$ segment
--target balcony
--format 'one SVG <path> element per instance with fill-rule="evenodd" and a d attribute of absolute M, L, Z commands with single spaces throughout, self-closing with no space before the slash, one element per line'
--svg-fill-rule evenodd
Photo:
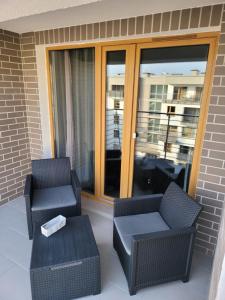
<path fill-rule="evenodd" d="M 200 103 L 201 97 L 183 97 L 179 99 L 167 99 L 169 98 L 164 99 L 165 104 L 166 103 L 177 104 L 186 104 L 184 105 L 189 104 L 200 105 Z"/>
<path fill-rule="evenodd" d="M 0 297 L 4 300 L 31 300 L 29 269 L 32 241 L 28 240 L 27 233 L 26 215 L 24 199 L 21 197 L 4 205 L 0 206 L 0 222 L 1 226 L 0 243 Z M 89 215 L 96 239 L 100 251 L 102 270 L 102 285 L 103 289 L 101 294 L 96 296 L 91 296 L 90 299 L 100 299 L 104 300 L 123 299 L 127 300 L 131 298 L 128 293 L 127 282 L 118 258 L 112 244 L 112 217 L 113 211 L 112 207 L 85 199 L 82 200 L 84 213 Z M 157 300 L 169 299 L 176 300 L 206 300 L 209 286 L 212 260 L 212 258 L 202 255 L 197 252 L 194 254 L 193 265 L 191 275 L 191 279 L 187 284 L 180 281 L 172 282 L 141 290 L 131 299 L 144 300 L 152 299 Z"/>

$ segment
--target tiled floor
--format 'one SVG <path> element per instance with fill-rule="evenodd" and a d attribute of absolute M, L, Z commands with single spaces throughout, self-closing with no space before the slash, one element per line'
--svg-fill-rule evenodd
<path fill-rule="evenodd" d="M 25 205 L 22 197 L 0 207 L 0 300 L 26 300 L 31 299 L 29 276 L 29 265 L 32 242 L 28 240 L 27 233 L 25 210 Z M 112 219 L 111 221 L 112 210 L 99 204 L 94 204 L 84 200 L 84 213 L 89 214 L 98 246 L 101 254 L 102 274 L 102 292 L 100 295 L 87 297 L 86 299 L 98 299 L 103 300 L 118 299 L 131 299 L 128 292 L 126 280 L 121 267 L 117 256 L 112 247 Z M 180 281 L 173 282 L 144 289 L 138 292 L 132 299 L 143 300 L 147 299 L 158 300 L 207 300 L 211 266 L 211 259 L 195 253 L 193 263 L 190 282 L 184 284 Z M 99 210 L 99 206 L 101 215 L 95 213 L 95 209 Z"/>

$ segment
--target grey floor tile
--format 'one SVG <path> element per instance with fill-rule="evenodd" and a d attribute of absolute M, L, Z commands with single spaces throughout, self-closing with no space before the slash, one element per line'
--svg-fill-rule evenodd
<path fill-rule="evenodd" d="M 0 279 L 2 275 L 3 277 L 4 273 L 5 273 L 14 266 L 14 263 L 9 260 L 5 257 L 1 255 L 0 256 Z"/>
<path fill-rule="evenodd" d="M 90 299 L 109 300 L 133 300 L 141 300 L 138 295 L 132 296 L 132 299 L 129 294 L 125 292 L 115 285 L 111 283 L 110 283 L 103 287 L 101 294 L 94 296 L 89 296 L 84 298 L 86 299 Z"/>
<path fill-rule="evenodd" d="M 28 273 L 32 243 L 27 236 L 27 229 L 24 198 L 20 197 L 19 199 L 8 203 L 0 207 L 0 300 L 31 300 L 30 289 L 29 273 Z M 116 253 L 113 248 L 112 243 L 112 235 L 113 227 L 111 217 L 104 217 L 104 214 L 111 213 L 111 207 L 108 211 L 105 207 L 102 214 L 95 213 L 102 207 L 98 204 L 91 204 L 91 210 L 88 209 L 88 201 L 86 201 L 83 213 L 89 215 L 94 233 L 100 253 L 102 273 L 102 293 L 99 295 L 87 297 L 85 299 L 113 300 L 130 299 L 126 279 Z M 145 300 L 206 300 L 207 298 L 212 261 L 211 259 L 195 252 L 193 260 L 193 264 L 190 281 L 184 284 L 180 281 L 177 281 L 148 288 L 138 291 L 137 295 L 131 297 L 132 299 Z"/>
<path fill-rule="evenodd" d="M 25 200 L 23 196 L 20 197 L 14 200 L 8 202 L 6 205 L 13 207 L 24 214 L 26 213 L 25 204 Z"/>
<path fill-rule="evenodd" d="M 1 229 L 0 232 L 1 239 L 0 248 L 0 254 L 4 256 L 8 259 L 25 269 L 28 270 L 30 262 L 31 251 L 32 243 L 28 238 L 10 229 Z"/>
<path fill-rule="evenodd" d="M 18 266 L 14 266 L 2 276 L 0 278 L 0 299 L 9 300 L 31 300 L 31 293 L 30 288 L 29 273 L 23 269 Z"/>

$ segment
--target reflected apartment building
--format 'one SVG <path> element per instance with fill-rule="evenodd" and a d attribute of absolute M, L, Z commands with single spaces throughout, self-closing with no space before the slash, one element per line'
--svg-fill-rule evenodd
<path fill-rule="evenodd" d="M 205 74 L 201 73 L 197 70 L 191 70 L 188 74 L 160 74 L 144 73 L 140 79 L 139 97 L 138 101 L 136 133 L 137 137 L 136 144 L 136 153 L 140 158 L 146 156 L 157 158 L 165 158 L 172 161 L 175 165 L 185 164 L 192 161 L 192 155 L 196 136 L 200 107 L 200 103 Z M 107 149 L 121 149 L 124 103 L 124 75 L 117 74 L 109 77 L 108 80 L 107 115 L 106 119 L 107 125 Z"/>

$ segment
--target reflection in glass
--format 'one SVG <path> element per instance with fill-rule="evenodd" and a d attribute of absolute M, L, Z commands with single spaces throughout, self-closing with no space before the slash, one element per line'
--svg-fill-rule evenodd
<path fill-rule="evenodd" d="M 193 154 L 200 111 L 201 101 L 208 55 L 208 45 L 199 45 L 195 46 L 188 46 L 152 49 L 142 49 L 141 54 L 137 116 L 137 123 L 136 127 L 137 137 L 135 145 L 133 188 L 133 195 L 141 195 L 155 193 L 164 193 L 170 182 L 174 181 L 186 191 L 188 190 Z"/>
<path fill-rule="evenodd" d="M 121 158 L 122 140 L 123 121 L 124 109 L 124 94 L 125 72 L 125 56 L 126 52 L 124 51 L 113 51 L 107 52 L 106 80 L 106 106 L 105 111 L 106 117 L 105 140 L 106 138 L 105 147 L 105 175 L 104 194 L 108 196 L 115 197 L 119 197 L 120 191 Z"/>

